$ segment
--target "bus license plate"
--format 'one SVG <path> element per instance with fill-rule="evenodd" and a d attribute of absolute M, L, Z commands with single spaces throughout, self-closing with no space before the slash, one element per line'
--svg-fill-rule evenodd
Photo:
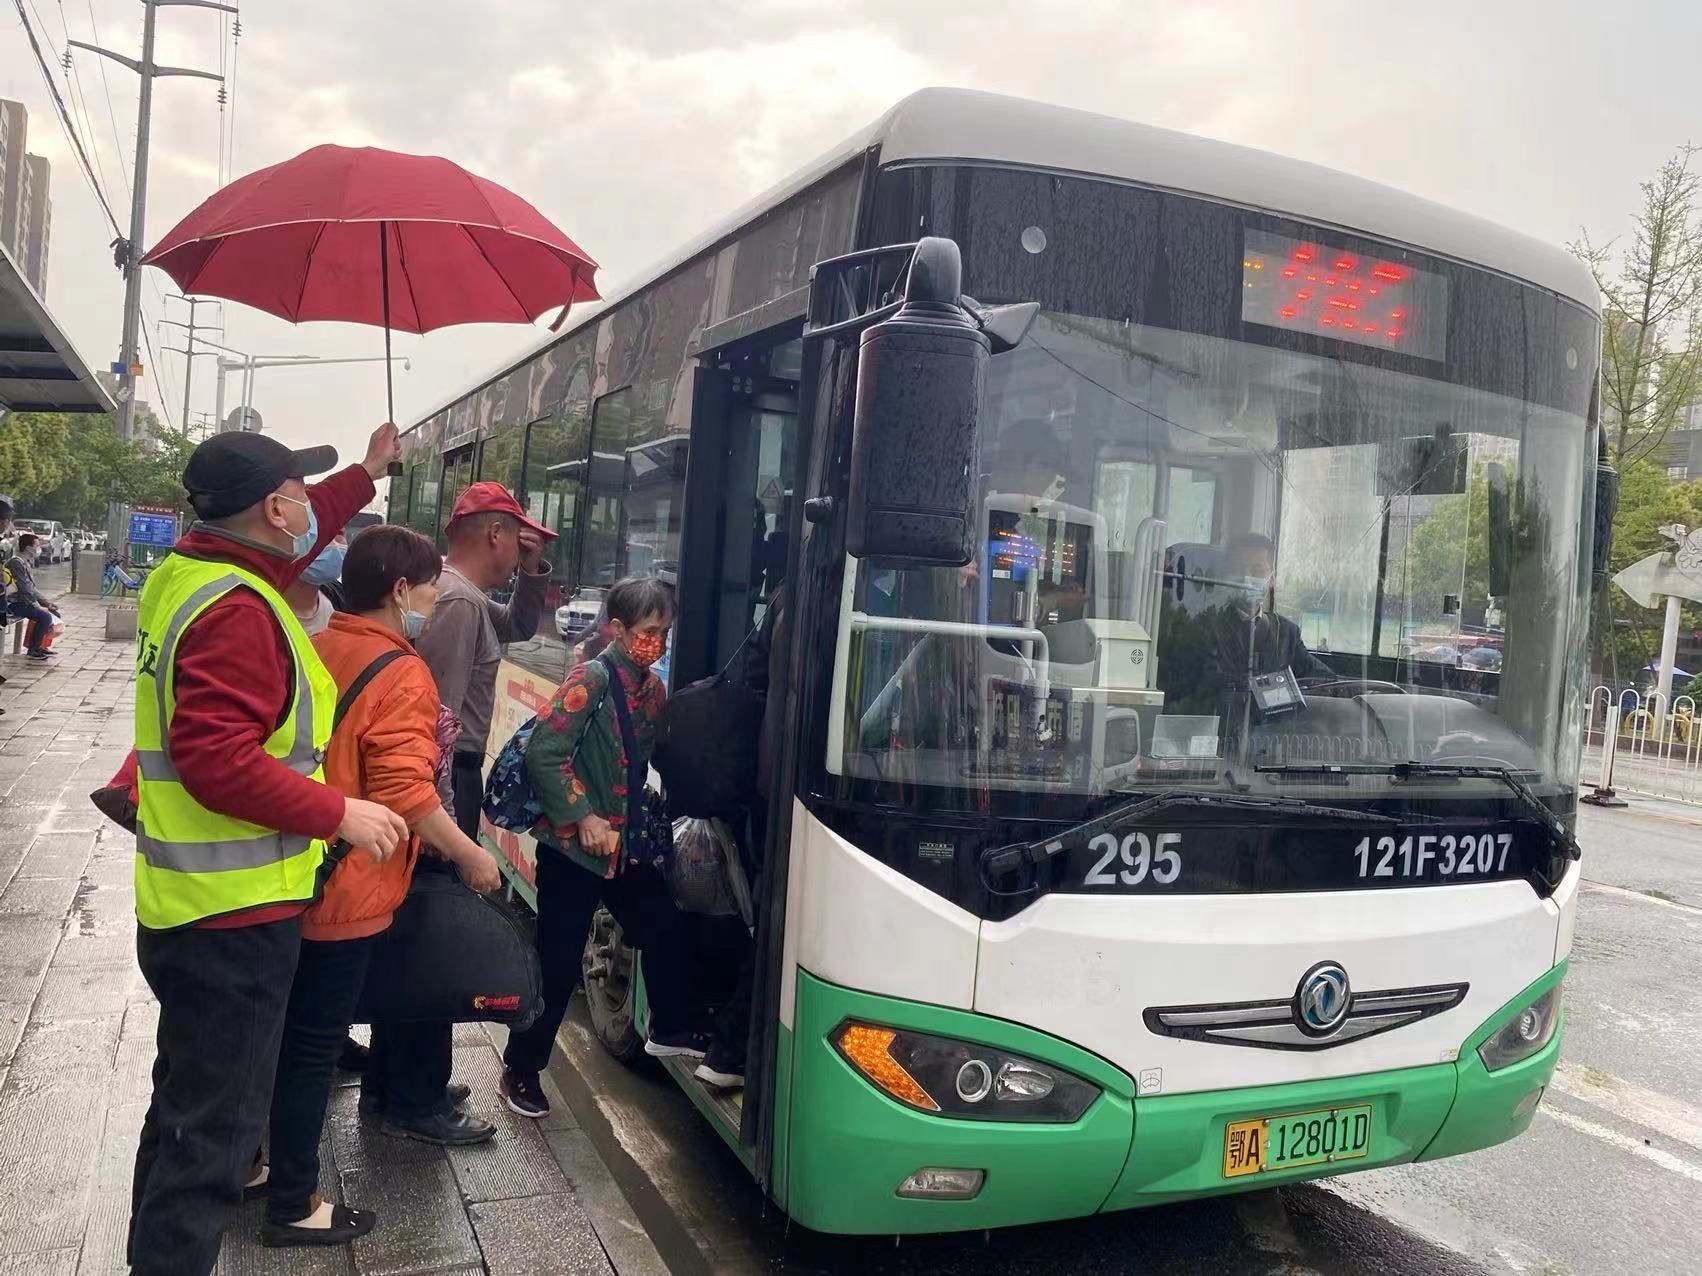
<path fill-rule="evenodd" d="M 1366 1157 L 1369 1153 L 1372 1109 L 1370 1104 L 1302 1112 L 1228 1123 L 1224 1133 L 1223 1176 L 1227 1178 Z"/>

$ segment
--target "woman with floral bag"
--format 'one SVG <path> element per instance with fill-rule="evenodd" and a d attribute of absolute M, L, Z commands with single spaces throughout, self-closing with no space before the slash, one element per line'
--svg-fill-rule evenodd
<path fill-rule="evenodd" d="M 702 1055 L 706 1038 L 694 1030 L 690 978 L 677 916 L 651 849 L 672 836 L 664 816 L 651 816 L 644 786 L 665 691 L 651 668 L 663 653 L 674 609 L 672 588 L 657 577 L 634 577 L 617 582 L 606 598 L 608 644 L 598 656 L 573 669 L 538 718 L 525 750 L 526 773 L 544 816 L 537 827 L 537 947 L 543 974 L 544 1011 L 526 1031 L 511 1034 L 504 1058 L 503 1098 L 516 1114 L 541 1118 L 550 1110 L 537 1078 L 549 1059 L 555 1035 L 581 974 L 581 956 L 589 925 L 600 902 L 612 912 L 631 944 L 641 950 L 650 1017 L 645 1051 L 653 1056 Z"/>

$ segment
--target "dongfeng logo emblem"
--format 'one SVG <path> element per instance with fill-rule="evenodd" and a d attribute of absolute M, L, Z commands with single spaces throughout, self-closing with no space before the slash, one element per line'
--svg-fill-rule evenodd
<path fill-rule="evenodd" d="M 1334 962 L 1324 962 L 1310 969 L 1301 979 L 1297 988 L 1294 1005 L 1296 1020 L 1303 1031 L 1316 1036 L 1326 1036 L 1338 1030 L 1347 1019 L 1352 1000 L 1349 978 L 1342 966 Z"/>

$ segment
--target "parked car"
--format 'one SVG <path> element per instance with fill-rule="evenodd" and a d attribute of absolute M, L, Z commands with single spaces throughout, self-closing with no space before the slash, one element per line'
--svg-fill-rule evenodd
<path fill-rule="evenodd" d="M 555 611 L 555 621 L 558 634 L 565 643 L 575 643 L 589 631 L 600 613 L 606 590 L 596 587 L 586 587 L 577 591 Z"/>

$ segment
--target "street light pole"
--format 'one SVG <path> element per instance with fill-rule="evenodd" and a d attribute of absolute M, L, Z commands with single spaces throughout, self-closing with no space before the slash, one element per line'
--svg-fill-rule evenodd
<path fill-rule="evenodd" d="M 144 241 L 153 82 L 158 76 L 190 76 L 223 82 L 222 75 L 193 69 L 157 66 L 154 62 L 156 11 L 160 5 L 188 5 L 237 14 L 236 7 L 211 0 L 144 0 L 143 42 L 139 61 L 96 45 L 69 39 L 68 44 L 107 58 L 129 68 L 139 76 L 138 118 L 128 239 L 117 244 L 115 258 L 126 279 L 120 354 L 124 370 L 120 380 L 117 426 L 121 440 L 132 438 L 136 395 L 136 378 L 132 371 L 139 364 L 140 299 L 141 277 L 138 263 Z M 109 509 L 109 540 L 121 544 L 125 532 L 123 506 L 115 503 Z"/>

